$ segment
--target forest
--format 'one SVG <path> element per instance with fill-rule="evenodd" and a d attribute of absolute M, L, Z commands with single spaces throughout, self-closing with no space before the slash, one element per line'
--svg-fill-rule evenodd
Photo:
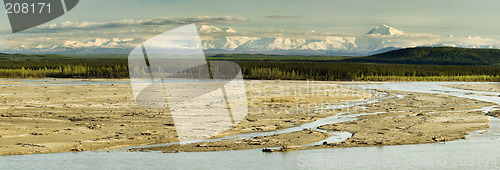
<path fill-rule="evenodd" d="M 392 51 L 365 57 L 351 58 L 343 60 L 349 62 L 378 63 L 407 64 L 418 64 L 449 65 L 498 65 L 500 62 L 500 50 L 496 49 L 477 49 L 465 48 L 443 47 L 420 47 L 416 48 L 410 48 Z"/>
<path fill-rule="evenodd" d="M 318 56 L 285 56 L 254 54 L 224 54 L 207 56 L 207 61 L 232 61 L 240 65 L 245 79 L 273 80 L 299 80 L 342 81 L 485 81 L 496 82 L 500 81 L 500 65 L 496 62 L 500 62 L 500 50 L 484 50 L 449 48 L 412 48 L 385 53 L 372 56 L 362 57 Z M 46 55 L 0 54 L 0 78 L 45 78 L 49 77 L 60 78 L 129 78 L 127 55 L 86 55 L 68 56 Z"/>

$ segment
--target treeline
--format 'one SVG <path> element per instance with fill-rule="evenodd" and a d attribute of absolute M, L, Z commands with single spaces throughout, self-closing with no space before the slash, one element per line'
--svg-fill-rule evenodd
<path fill-rule="evenodd" d="M 494 66 L 468 66 L 446 65 L 416 65 L 394 64 L 382 64 L 350 63 L 342 61 L 286 61 L 238 60 L 236 61 L 241 67 L 243 72 L 244 78 L 248 79 L 271 80 L 309 80 L 330 81 L 334 80 L 353 81 L 489 81 L 500 82 L 500 67 Z M 127 59 L 101 59 L 41 60 L 4 60 L 0 62 L 0 78 L 43 78 L 47 77 L 64 78 L 129 78 L 128 62 Z"/>
<path fill-rule="evenodd" d="M 0 62 L 0 77 L 7 78 L 43 78 L 47 77 L 62 78 L 128 78 L 128 69 L 126 60 L 24 60 L 20 61 L 6 60 Z"/>
<path fill-rule="evenodd" d="M 354 80 L 383 81 L 500 81 L 500 67 L 484 66 L 456 66 L 448 65 L 444 66 L 440 65 L 415 65 L 393 64 L 372 64 L 354 63 L 332 62 L 277 62 L 267 61 L 265 62 L 238 62 L 242 67 L 245 78 L 252 79 L 261 79 L 272 80 L 276 79 L 289 80 L 323 80 L 327 81 L 336 80 L 345 80 L 349 81 Z"/>

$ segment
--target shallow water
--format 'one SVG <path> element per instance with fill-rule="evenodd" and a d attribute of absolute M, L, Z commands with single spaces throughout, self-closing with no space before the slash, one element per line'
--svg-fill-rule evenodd
<path fill-rule="evenodd" d="M 7 84 L 0 84 L 0 87 L 11 86 L 56 86 L 77 85 L 97 85 L 120 84 L 131 84 L 131 81 L 106 80 L 108 81 L 83 80 L 60 79 L 52 79 L 48 78 L 46 79 L 1 79 L 4 81 L 12 83 Z M 165 83 L 197 83 L 216 82 L 220 82 L 223 80 L 207 80 L 185 79 L 165 79 L 167 80 L 150 81 L 134 82 L 139 84 L 142 83 L 162 82 Z"/>
<path fill-rule="evenodd" d="M 287 128 L 282 130 L 269 132 L 257 132 L 242 134 L 233 135 L 222 138 L 214 139 L 209 139 L 201 141 L 189 142 L 184 142 L 184 144 L 192 143 L 205 142 L 215 142 L 225 140 L 235 140 L 248 139 L 256 137 L 270 136 L 275 135 L 296 132 L 301 131 L 305 129 L 309 129 L 330 134 L 332 136 L 327 139 L 310 144 L 302 145 L 305 146 L 312 146 L 324 143 L 322 142 L 335 143 L 345 141 L 353 135 L 348 132 L 328 132 L 324 130 L 319 129 L 318 127 L 325 125 L 346 122 L 353 121 L 357 120 L 357 117 L 365 115 L 381 114 L 387 112 L 367 113 L 356 114 L 350 115 L 345 115 L 352 112 L 345 112 L 329 117 L 325 118 L 309 123 L 303 124 L 299 126 Z M 338 109 L 349 108 L 357 106 L 361 106 L 366 104 L 378 102 L 393 97 L 388 95 L 387 93 L 382 93 L 375 91 L 371 91 L 375 97 L 366 100 L 356 101 L 347 102 L 340 105 L 334 105 L 318 109 Z M 181 143 L 171 143 L 167 144 L 160 144 L 137 146 L 132 147 L 116 149 L 122 151 L 127 150 L 133 148 L 140 148 L 157 147 L 168 146 Z"/>
<path fill-rule="evenodd" d="M 259 150 L 189 153 L 163 154 L 155 152 L 118 152 L 102 153 L 90 152 L 32 155 L 8 156 L 0 158 L 1 168 L 10 169 L 14 168 L 33 169 L 91 169 L 95 168 L 104 169 L 192 169 L 219 169 L 223 168 L 240 169 L 328 169 L 409 169 L 500 169 L 500 125 L 500 119 L 493 118 L 490 123 L 491 129 L 474 132 L 469 135 L 469 139 L 442 143 L 414 145 L 353 148 L 310 150 L 297 151 L 285 153 L 264 153 Z M 440 85 L 459 84 L 470 84 L 468 83 L 444 82 L 417 82 L 415 83 L 390 83 L 371 85 L 352 85 L 366 89 L 392 90 L 450 95 L 500 104 L 500 98 L 491 96 L 479 96 L 483 94 L 498 96 L 498 93 L 469 91 L 445 87 Z M 483 108 L 483 112 L 497 108 Z M 318 124 L 308 125 L 312 127 L 325 122 L 315 122 Z M 323 121 L 337 121 L 332 118 Z M 345 116 L 345 118 L 356 118 Z"/>
<path fill-rule="evenodd" d="M 254 169 L 258 168 L 267 169 L 329 169 L 334 168 L 347 169 L 427 169 L 431 168 L 448 169 L 491 169 L 500 168 L 500 149 L 500 140 L 498 134 L 500 127 L 500 119 L 494 119 L 492 125 L 496 126 L 488 130 L 485 134 L 473 133 L 471 139 L 444 143 L 415 145 L 355 148 L 326 149 L 297 151 L 285 153 L 264 153 L 259 150 L 227 151 L 221 152 L 186 153 L 170 154 L 162 154 L 154 152 L 119 152 L 101 153 L 91 152 L 12 156 L 0 158 L 0 164 L 2 168 L 51 169 L 132 169 L 138 168 L 145 169 L 213 169 L 227 168 L 234 169 Z"/>

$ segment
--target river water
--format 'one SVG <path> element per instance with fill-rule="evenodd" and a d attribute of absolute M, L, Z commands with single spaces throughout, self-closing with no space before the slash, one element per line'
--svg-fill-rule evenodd
<path fill-rule="evenodd" d="M 11 156 L 0 157 L 0 169 L 11 169 L 15 168 L 30 169 L 136 169 L 255 169 L 370 169 L 486 169 L 500 169 L 500 119 L 493 118 L 490 122 L 490 129 L 471 133 L 467 140 L 462 140 L 443 143 L 396 146 L 350 148 L 309 150 L 297 151 L 285 153 L 264 153 L 260 150 L 250 150 L 234 151 L 166 154 L 154 152 L 127 152 L 123 151 L 67 153 Z M 391 83 L 364 85 L 351 85 L 365 89 L 392 90 L 450 95 L 500 104 L 499 93 L 495 92 L 482 92 L 449 88 L 442 85 L 463 84 L 471 84 L 458 82 L 403 82 L 399 83 Z M 338 121 L 331 117 L 304 126 L 314 128 L 321 124 Z M 56 83 L 46 83 L 46 85 L 55 84 L 60 85 L 73 84 L 68 82 Z M 239 137 L 243 138 L 262 134 L 240 135 Z M 82 82 L 78 81 L 77 84 L 94 84 L 94 82 Z M 481 109 L 485 111 L 497 108 L 492 107 Z M 341 133 L 337 140 L 344 140 Z M 95 82 L 97 84 L 118 82 Z M 355 117 L 343 117 L 347 119 L 355 119 Z M 285 131 L 294 130 L 291 128 Z"/>

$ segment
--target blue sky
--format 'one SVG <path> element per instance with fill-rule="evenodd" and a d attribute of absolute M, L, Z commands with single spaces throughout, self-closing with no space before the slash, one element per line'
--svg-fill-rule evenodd
<path fill-rule="evenodd" d="M 313 30 L 346 33 L 356 33 L 365 32 L 376 25 L 387 24 L 400 29 L 411 32 L 442 34 L 455 34 L 459 36 L 471 35 L 489 37 L 499 37 L 496 32 L 500 28 L 500 24 L 496 20 L 500 13 L 500 1 L 496 0 L 392 0 L 274 0 L 160 0 L 82 0 L 76 9 L 50 23 L 55 23 L 67 21 L 79 22 L 86 21 L 107 21 L 123 19 L 149 19 L 169 17 L 202 16 L 228 16 L 246 18 L 248 22 L 233 23 L 229 26 L 245 30 L 266 29 L 289 30 Z M 2 30 L 9 29 L 7 17 L 3 13 L 0 21 Z M 270 15 L 289 16 L 289 18 L 275 19 L 265 17 Z"/>

